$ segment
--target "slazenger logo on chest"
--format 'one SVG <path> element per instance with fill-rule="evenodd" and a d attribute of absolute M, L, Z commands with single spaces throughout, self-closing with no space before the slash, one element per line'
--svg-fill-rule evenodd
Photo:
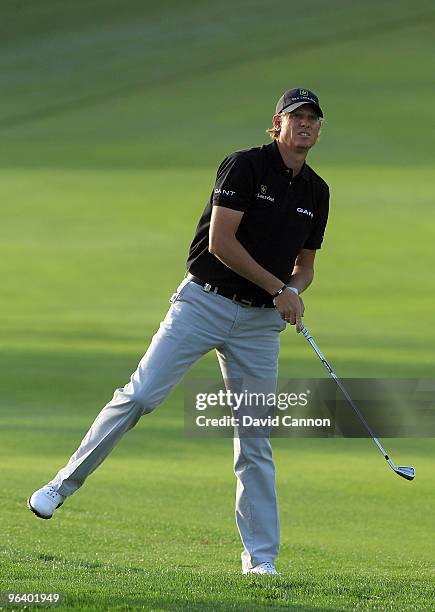
<path fill-rule="evenodd" d="M 312 220 L 314 216 L 313 212 L 306 209 L 300 208 L 298 206 L 297 211 L 298 213 L 303 214 L 309 216 Z"/>
<path fill-rule="evenodd" d="M 260 192 L 256 193 L 254 197 L 261 199 L 266 200 L 273 203 L 275 202 L 275 198 L 267 194 L 267 189 L 269 188 L 265 185 L 261 185 L 260 188 Z"/>

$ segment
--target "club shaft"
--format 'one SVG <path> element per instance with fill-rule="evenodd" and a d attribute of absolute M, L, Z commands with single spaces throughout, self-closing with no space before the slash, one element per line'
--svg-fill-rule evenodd
<path fill-rule="evenodd" d="M 311 335 L 305 326 L 302 326 L 302 333 L 314 350 L 343 394 L 346 398 L 364 426 L 371 436 L 380 451 L 386 460 L 389 461 L 389 458 L 387 454 L 360 411 L 342 383 L 335 373 L 315 342 Z"/>

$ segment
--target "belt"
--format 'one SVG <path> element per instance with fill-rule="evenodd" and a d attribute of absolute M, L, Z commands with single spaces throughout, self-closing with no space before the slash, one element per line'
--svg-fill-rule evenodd
<path fill-rule="evenodd" d="M 236 303 L 246 307 L 271 308 L 275 308 L 274 302 L 267 303 L 263 303 L 255 299 L 246 299 L 236 293 L 234 293 L 230 290 L 213 285 L 189 273 L 186 275 L 187 279 L 203 287 L 204 291 L 215 293 L 227 298 Z"/>

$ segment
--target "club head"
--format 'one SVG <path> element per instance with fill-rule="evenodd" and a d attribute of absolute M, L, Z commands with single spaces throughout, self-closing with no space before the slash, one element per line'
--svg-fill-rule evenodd
<path fill-rule="evenodd" d="M 415 477 L 415 468 L 410 466 L 400 466 L 395 468 L 395 472 L 399 475 L 408 480 L 413 480 Z"/>

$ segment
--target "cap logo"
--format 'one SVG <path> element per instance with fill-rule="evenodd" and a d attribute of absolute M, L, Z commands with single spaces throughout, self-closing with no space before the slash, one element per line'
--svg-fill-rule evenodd
<path fill-rule="evenodd" d="M 267 186 L 265 185 L 261 185 L 260 188 L 260 190 L 262 194 L 266 194 L 267 190 Z"/>
<path fill-rule="evenodd" d="M 295 108 L 304 104 L 312 104 L 318 107 L 318 116 L 323 117 L 323 114 L 319 104 L 319 98 L 311 91 L 304 88 L 295 88 L 285 92 L 278 101 L 276 105 L 276 114 L 287 112 L 291 112 L 291 107 Z"/>

